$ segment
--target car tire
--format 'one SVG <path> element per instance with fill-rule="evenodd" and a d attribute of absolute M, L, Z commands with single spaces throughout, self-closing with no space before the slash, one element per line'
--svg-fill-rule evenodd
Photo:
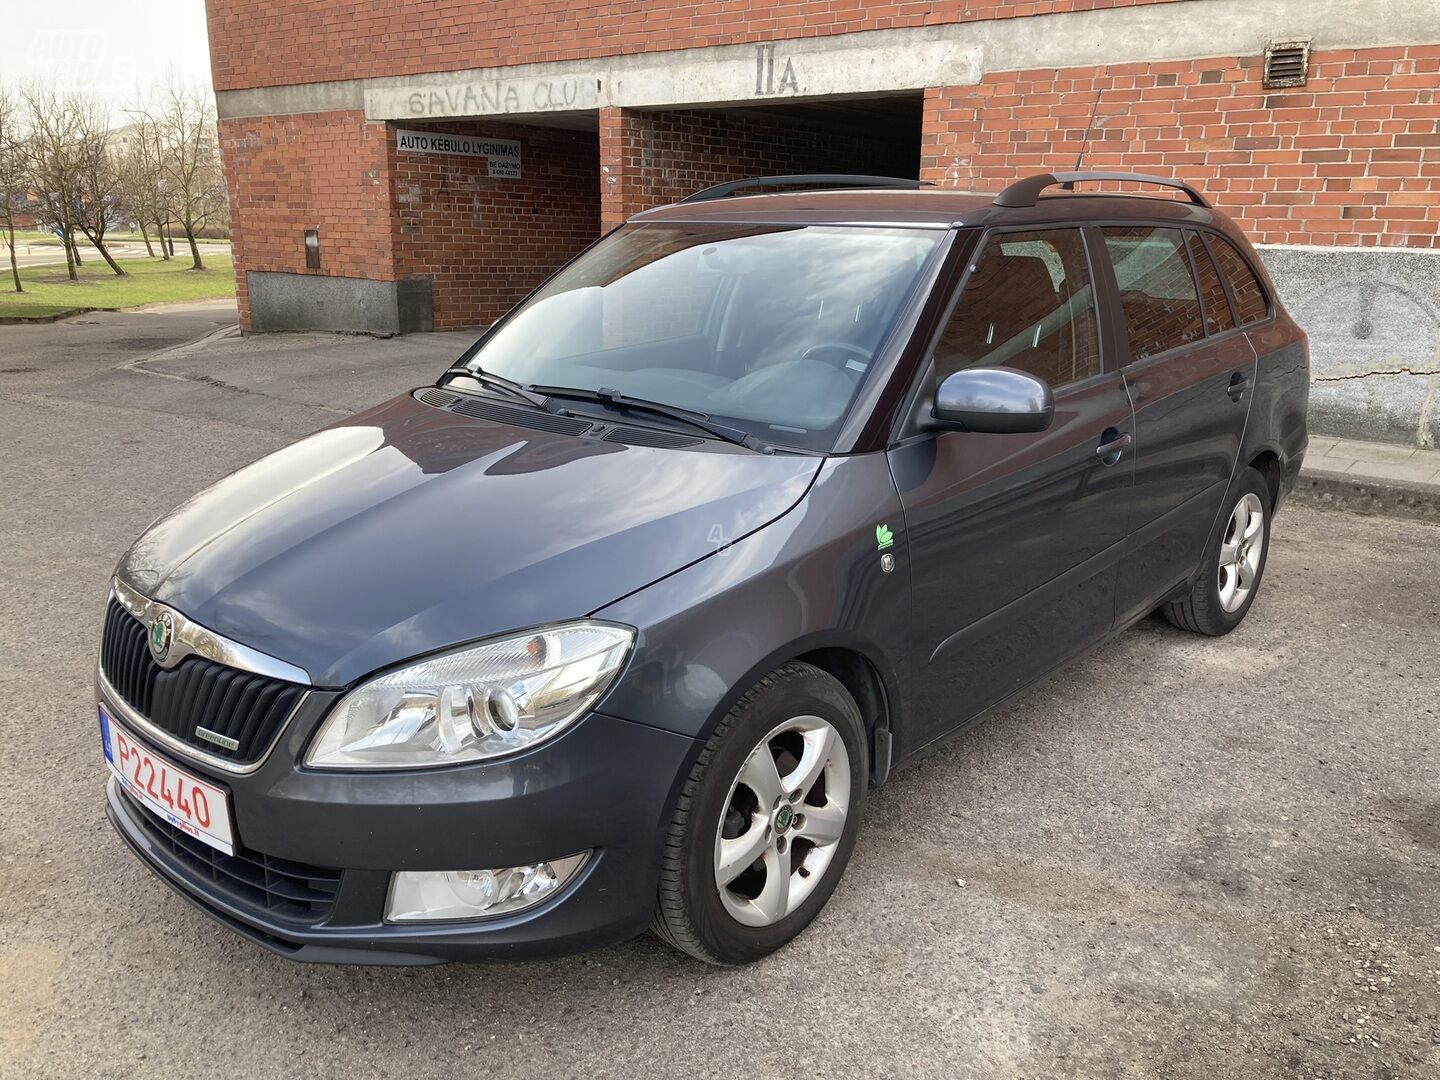
<path fill-rule="evenodd" d="M 696 958 L 721 966 L 753 962 L 779 949 L 806 928 L 830 898 L 852 852 L 867 791 L 868 761 L 864 722 L 853 699 L 835 678 L 808 663 L 791 662 L 760 679 L 730 710 L 706 744 L 688 776 L 667 830 L 653 931 L 665 941 Z"/>
<path fill-rule="evenodd" d="M 1162 613 L 1174 626 L 1209 636 L 1229 634 L 1243 620 L 1257 596 L 1268 556 L 1272 502 L 1270 489 L 1264 477 L 1253 468 L 1246 468 L 1236 480 L 1206 551 L 1200 574 L 1188 594 L 1163 606 Z"/>

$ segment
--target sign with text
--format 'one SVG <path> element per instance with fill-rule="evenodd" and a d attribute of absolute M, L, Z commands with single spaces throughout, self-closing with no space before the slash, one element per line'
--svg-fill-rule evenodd
<path fill-rule="evenodd" d="M 984 69 L 984 48 L 947 27 L 926 26 L 858 32 L 833 36 L 706 47 L 369 80 L 362 80 L 365 116 L 401 122 L 504 115 L 585 114 L 604 107 L 727 106 L 768 99 L 798 99 L 914 91 L 917 87 L 978 84 Z"/>
<path fill-rule="evenodd" d="M 521 176 L 521 145 L 520 141 L 406 129 L 396 129 L 397 149 L 404 152 L 431 155 L 447 155 L 481 157 L 487 159 L 489 176 L 499 178 L 517 178 Z"/>

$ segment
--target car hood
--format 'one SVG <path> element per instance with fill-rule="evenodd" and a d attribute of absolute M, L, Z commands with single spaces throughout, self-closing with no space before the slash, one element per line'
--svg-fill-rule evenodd
<path fill-rule="evenodd" d="M 316 685 L 339 687 L 380 668 L 455 644 L 511 630 L 586 615 L 775 520 L 801 500 L 818 470 L 820 458 L 785 454 L 765 455 L 710 441 L 674 450 L 638 446 L 471 419 L 428 406 L 406 395 L 300 441 L 235 473 L 158 520 L 133 546 L 116 573 L 133 588 L 220 634 L 307 670 Z"/>

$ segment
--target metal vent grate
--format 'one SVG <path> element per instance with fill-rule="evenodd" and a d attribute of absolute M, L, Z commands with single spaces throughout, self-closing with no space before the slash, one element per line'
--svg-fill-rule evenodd
<path fill-rule="evenodd" d="M 1308 78 L 1308 56 L 1310 48 L 1310 40 L 1272 42 L 1266 46 L 1263 85 L 1268 88 L 1281 88 L 1305 85 Z"/>

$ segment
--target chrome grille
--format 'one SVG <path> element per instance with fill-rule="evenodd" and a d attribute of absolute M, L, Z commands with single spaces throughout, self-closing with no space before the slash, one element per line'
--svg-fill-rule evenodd
<path fill-rule="evenodd" d="M 102 674 L 122 700 L 154 726 L 203 753 L 236 765 L 254 762 L 262 756 L 305 694 L 304 686 L 226 666 L 199 656 L 191 656 L 169 671 L 158 666 L 149 650 L 146 627 L 112 597 L 107 611 L 100 660 Z M 220 737 L 221 742 L 203 739 L 195 733 L 198 727 Z"/>

